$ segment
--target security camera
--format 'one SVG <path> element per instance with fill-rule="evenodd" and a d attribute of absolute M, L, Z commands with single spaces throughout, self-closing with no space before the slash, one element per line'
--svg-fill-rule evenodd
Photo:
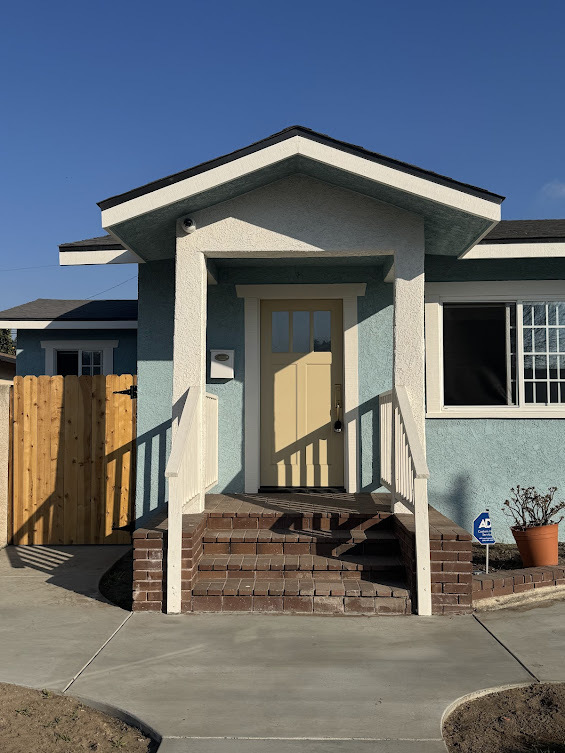
<path fill-rule="evenodd" d="M 196 229 L 196 225 L 193 219 L 189 217 L 183 217 L 179 222 L 181 228 L 184 233 L 189 234 L 193 233 Z"/>

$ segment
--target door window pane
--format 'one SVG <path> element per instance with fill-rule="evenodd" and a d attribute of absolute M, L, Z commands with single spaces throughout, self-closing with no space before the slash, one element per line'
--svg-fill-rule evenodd
<path fill-rule="evenodd" d="M 514 304 L 495 303 L 491 304 L 443 304 L 444 328 L 443 332 L 444 352 L 444 404 L 449 406 L 484 405 L 511 405 L 516 403 L 516 385 L 513 323 L 515 319 Z M 530 362 L 530 369 L 535 365 Z"/>
<path fill-rule="evenodd" d="M 78 375 L 78 351 L 56 351 L 56 374 L 61 376 Z"/>
<path fill-rule="evenodd" d="M 331 351 L 331 311 L 313 311 L 314 335 L 314 351 L 321 352 L 327 352 Z"/>
<path fill-rule="evenodd" d="M 289 311 L 276 311 L 272 313 L 272 352 L 276 353 L 281 352 L 289 352 Z"/>
<path fill-rule="evenodd" d="M 310 311 L 293 311 L 293 332 L 292 339 L 293 345 L 292 349 L 294 353 L 306 353 L 310 351 Z"/>

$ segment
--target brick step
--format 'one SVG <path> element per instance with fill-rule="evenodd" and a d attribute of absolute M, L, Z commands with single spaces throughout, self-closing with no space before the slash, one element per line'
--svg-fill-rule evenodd
<path fill-rule="evenodd" d="M 191 592 L 183 594 L 183 611 L 204 612 L 233 611 L 283 612 L 331 614 L 411 614 L 411 605 L 409 593 L 402 581 L 375 582 L 352 578 L 345 578 L 339 581 L 328 581 L 323 578 L 297 577 L 278 579 L 272 581 L 253 578 L 210 580 L 204 572 L 197 577 Z"/>
<path fill-rule="evenodd" d="M 197 565 L 200 572 L 215 573 L 208 576 L 215 579 L 221 577 L 242 577 L 240 572 L 253 572 L 255 578 L 271 577 L 275 578 L 286 577 L 287 572 L 324 572 L 329 580 L 341 578 L 343 573 L 354 572 L 373 573 L 377 572 L 401 576 L 405 571 L 399 556 L 374 556 L 366 555 L 354 556 L 344 555 L 340 558 L 326 557 L 318 555 L 272 555 L 204 554 Z"/>
<path fill-rule="evenodd" d="M 320 530 L 353 529 L 363 530 L 377 525 L 387 527 L 392 525 L 393 520 L 390 512 L 378 512 L 369 514 L 342 512 L 301 512 L 285 512 L 242 513 L 230 512 L 207 512 L 206 526 L 208 530 L 269 529 L 287 529 L 291 531 L 309 530 L 314 531 Z"/>
<path fill-rule="evenodd" d="M 273 555 L 277 554 L 298 555 L 307 554 L 327 556 L 360 555 L 392 555 L 399 551 L 398 541 L 392 530 L 376 526 L 369 529 L 361 530 L 336 529 L 328 531 L 302 530 L 295 532 L 277 529 L 205 530 L 203 538 L 203 554 Z"/>

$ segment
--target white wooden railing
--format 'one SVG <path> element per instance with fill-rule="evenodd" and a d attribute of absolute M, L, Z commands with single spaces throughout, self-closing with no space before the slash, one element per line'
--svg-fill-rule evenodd
<path fill-rule="evenodd" d="M 218 480 L 218 396 L 206 392 L 205 397 L 205 430 L 206 434 L 205 451 L 205 466 L 204 470 L 205 492 L 217 484 Z"/>
<path fill-rule="evenodd" d="M 171 451 L 165 472 L 168 483 L 167 581 L 167 613 L 179 613 L 181 607 L 182 514 L 193 506 L 202 505 L 204 492 L 216 484 L 218 476 L 218 398 L 205 392 L 203 417 L 205 441 L 201 442 L 198 413 L 201 409 L 201 390 L 197 387 L 190 387 L 188 392 L 178 425 L 173 436 Z"/>
<path fill-rule="evenodd" d="M 391 491 L 393 510 L 397 512 L 405 508 L 414 515 L 418 615 L 432 615 L 431 594 L 429 523 L 427 488 L 427 480 L 430 475 L 406 388 L 402 386 L 397 386 L 392 390 L 379 395 L 381 484 Z"/>

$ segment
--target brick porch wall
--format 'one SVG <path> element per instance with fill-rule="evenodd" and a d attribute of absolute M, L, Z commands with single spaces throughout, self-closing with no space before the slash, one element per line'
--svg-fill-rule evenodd
<path fill-rule="evenodd" d="M 472 608 L 472 535 L 434 509 L 429 507 L 432 602 L 432 614 L 456 614 L 469 613 Z M 412 595 L 412 602 L 416 609 L 417 603 L 415 553 L 415 539 L 414 516 L 408 515 L 394 515 L 395 532 L 400 543 L 401 553 L 406 570 L 407 579 Z"/>
<path fill-rule="evenodd" d="M 527 568 L 511 571 L 501 571 L 493 573 L 473 576 L 473 601 L 478 601 L 489 598 L 513 594 L 518 594 L 547 587 L 565 585 L 565 567 L 556 566 L 554 567 L 543 567 Z"/>
<path fill-rule="evenodd" d="M 146 527 L 138 529 L 133 533 L 133 611 L 166 611 L 166 546 L 168 525 L 166 515 L 163 513 L 156 516 Z M 206 521 L 206 514 L 183 516 L 181 606 L 182 611 L 191 611 L 191 593 L 192 583 L 198 568 L 198 563 L 203 551 L 202 539 Z"/>

